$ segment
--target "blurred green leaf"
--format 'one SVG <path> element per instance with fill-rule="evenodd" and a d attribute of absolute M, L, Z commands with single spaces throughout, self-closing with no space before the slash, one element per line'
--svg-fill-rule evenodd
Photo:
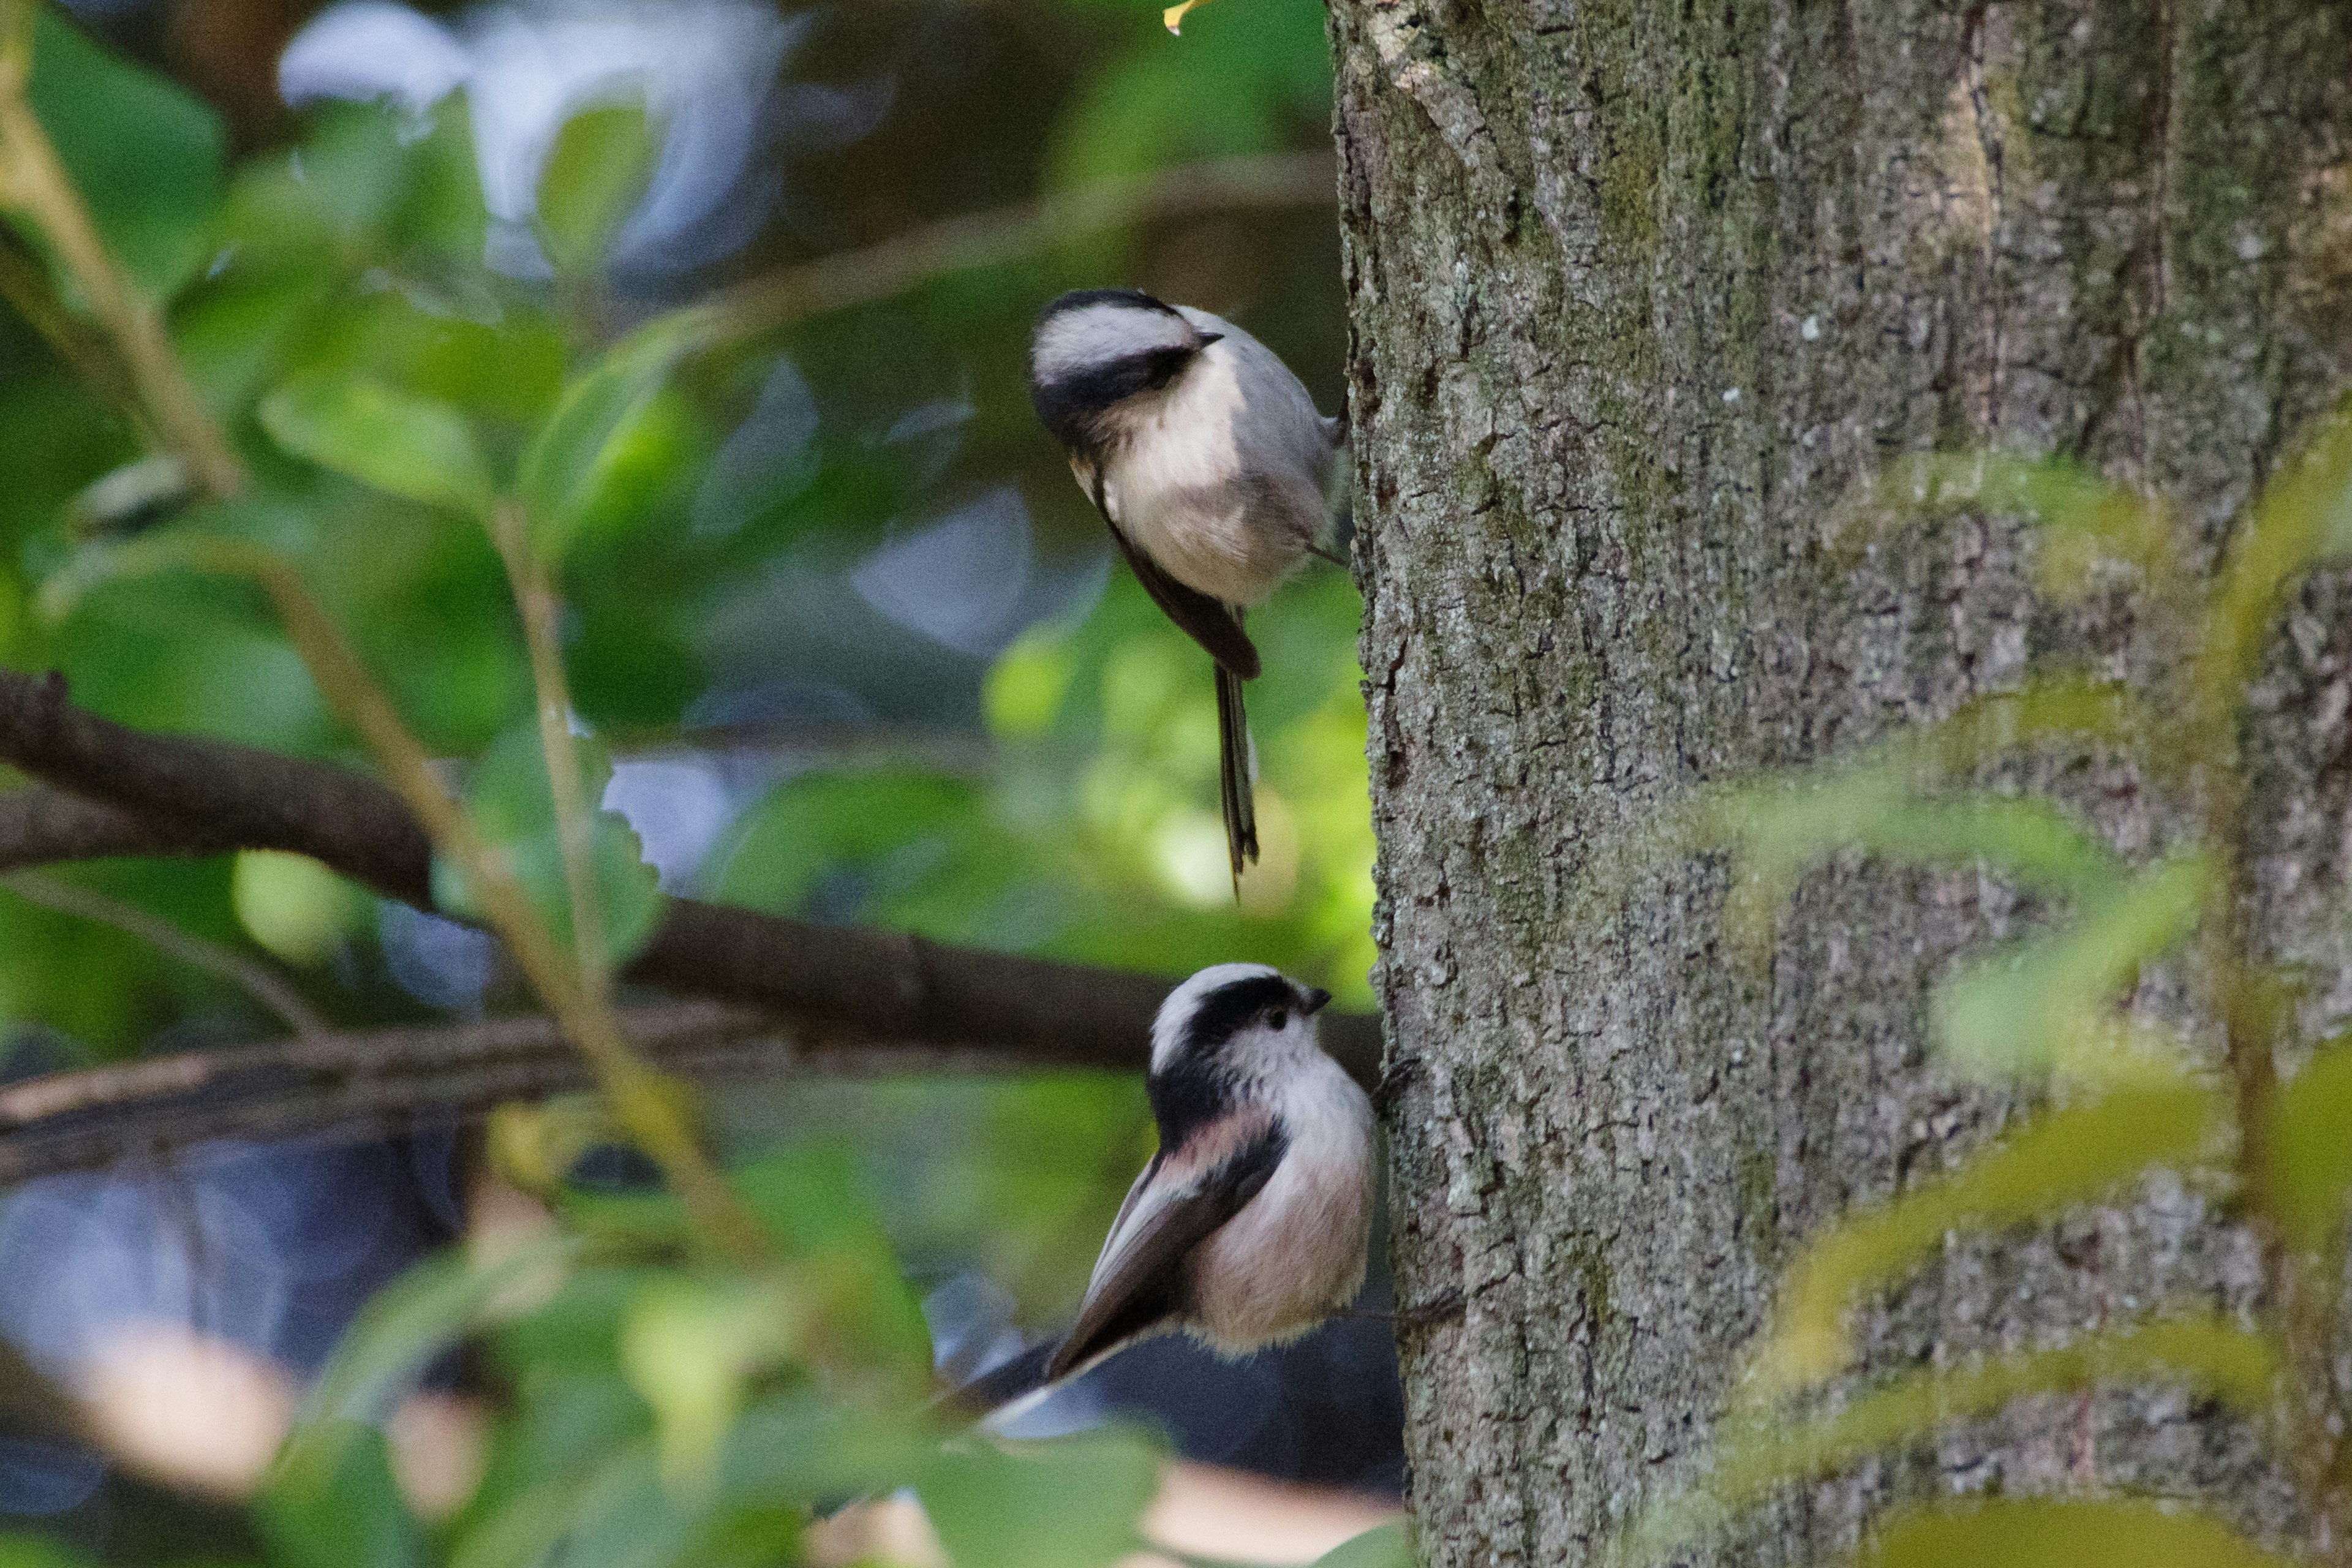
<path fill-rule="evenodd" d="M 308 857 L 280 851 L 249 850 L 238 852 L 234 863 L 232 889 L 237 916 L 246 931 L 265 949 L 287 962 L 309 966 L 323 963 L 337 951 L 347 930 L 366 907 L 362 894 L 322 864 Z"/>
<path fill-rule="evenodd" d="M 730 1433 L 723 1462 L 722 1490 L 740 1500 L 758 1500 L 802 1508 L 836 1504 L 841 1498 L 891 1492 L 919 1474 L 938 1452 L 938 1436 L 924 1410 L 895 1407 L 883 1400 L 847 1405 L 802 1387 L 755 1401 Z"/>
<path fill-rule="evenodd" d="M 2232 539 L 2230 552 L 2211 588 L 2199 647 L 2199 693 L 2212 712 L 2238 709 L 2273 622 L 2278 596 L 2286 584 L 2319 561 L 2352 552 L 2352 399 L 2346 399 L 2304 438 L 2298 450 L 2282 463 Z"/>
<path fill-rule="evenodd" d="M 1664 1555 L 1765 1498 L 1784 1482 L 1823 1477 L 1871 1456 L 1927 1438 L 1944 1424 L 1994 1415 L 2020 1397 L 2104 1386 L 2174 1384 L 2221 1400 L 2257 1419 L 2269 1412 L 2283 1356 L 2271 1336 L 2243 1330 L 2224 1316 L 2210 1313 L 2086 1337 L 2064 1348 L 2005 1355 L 1954 1370 L 1916 1373 L 1858 1396 L 1832 1414 L 1802 1423 L 1759 1412 L 1737 1427 L 1737 1435 L 1700 1483 L 1652 1507 L 1629 1532 L 1628 1542 L 1643 1554 Z"/>
<path fill-rule="evenodd" d="M 785 782 L 748 814 L 722 861 L 719 895 L 728 901 L 777 913 L 802 913 L 826 877 L 856 871 L 894 880 L 935 869 L 970 833 L 983 796 L 968 782 L 917 768 L 887 768 L 853 773 L 812 773 Z M 936 847 L 932 854 L 919 851 L 927 840 Z"/>
<path fill-rule="evenodd" d="M 1045 733 L 1059 712 L 1075 672 L 1068 637 L 1051 628 L 1034 627 L 1002 653 L 990 671 L 985 689 L 987 717 L 992 731 L 1007 737 L 1028 738 Z"/>
<path fill-rule="evenodd" d="M 428 1560 L 422 1533 L 395 1485 L 383 1433 L 371 1424 L 338 1423 L 336 1431 L 317 1430 L 300 1459 L 281 1462 L 256 1502 L 257 1521 L 278 1557 L 295 1568 L 424 1568 Z"/>
<path fill-rule="evenodd" d="M 1879 754 L 1911 775 L 1916 788 L 1952 782 L 1966 783 L 1976 769 L 2025 746 L 2055 744 L 2071 747 L 2145 745 L 2158 739 L 2158 722 L 2129 689 L 2119 682 L 2089 675 L 2053 675 L 2035 679 L 2021 692 L 1990 694 L 1970 700 L 1945 720 L 1909 728 L 1882 744 Z"/>
<path fill-rule="evenodd" d="M 1132 44 L 1123 55 L 1093 77 L 1062 122 L 1054 165 L 1055 184 L 1076 186 L 1184 162 L 1270 151 L 1297 124 L 1320 124 L 1328 117 L 1332 80 L 1320 7 L 1303 0 L 1256 0 L 1246 5 L 1216 5 L 1188 19 L 1181 43 L 1165 36 L 1154 9 L 1137 7 L 1120 14 L 1135 26 Z"/>
<path fill-rule="evenodd" d="M 2324 1247 L 2341 1228 L 2347 1194 L 2352 1188 L 2352 1041 L 2341 1036 L 2326 1043 L 2280 1092 L 2274 1134 L 2281 1218 L 2296 1246 L 2307 1248 Z"/>
<path fill-rule="evenodd" d="M 1727 925 L 1752 948 L 1768 945 L 1780 910 L 1808 867 L 1837 850 L 1851 847 L 1915 863 L 1983 861 L 2030 888 L 2075 898 L 2097 897 L 2124 878 L 2123 865 L 2046 800 L 1979 795 L 1941 800 L 1915 795 L 1891 762 L 1865 766 L 1819 770 L 1773 783 L 1720 793 L 1697 809 L 1693 822 L 1701 839 L 1738 845 L 1739 875 L 1726 912 Z"/>
<path fill-rule="evenodd" d="M 1901 515 L 1942 516 L 1969 512 L 2023 516 L 2042 525 L 2037 572 L 2045 591 L 2063 595 L 2081 591 L 2098 560 L 2108 559 L 2137 565 L 2152 575 L 2168 575 L 2174 570 L 2173 519 L 2160 500 L 2105 479 L 2073 458 L 1981 449 L 1970 452 L 1918 454 L 1898 460 L 1874 483 L 1862 487 L 1832 523 L 1833 532 L 1847 532 L 1859 513 L 1892 510 Z"/>
<path fill-rule="evenodd" d="M 1137 1522 L 1159 1485 L 1159 1458 L 1152 1447 L 1132 1433 L 1104 1431 L 1047 1442 L 1002 1446 L 976 1438 L 942 1452 L 917 1485 L 918 1494 L 956 1568 L 1102 1568 L 1138 1546 Z"/>
<path fill-rule="evenodd" d="M 572 905 L 540 731 L 534 719 L 510 729 L 484 754 L 467 783 L 466 807 L 487 847 L 504 857 L 504 862 L 557 941 L 568 948 L 572 942 Z M 659 921 L 663 901 L 655 868 L 645 863 L 637 837 L 620 815 L 595 809 L 612 773 L 603 749 L 588 737 L 577 737 L 574 747 L 583 763 L 580 796 L 592 812 L 591 856 L 607 957 L 615 965 L 625 962 L 648 939 Z M 453 913 L 478 918 L 479 908 L 461 869 L 436 857 L 434 872 L 436 902 Z"/>
<path fill-rule="evenodd" d="M 617 344 L 570 384 L 522 457 L 519 489 L 530 510 L 534 545 L 548 561 L 560 561 L 622 456 L 630 427 L 645 413 L 691 342 L 691 324 L 683 317 L 657 320 Z"/>
<path fill-rule="evenodd" d="M 795 1347 L 797 1310 L 774 1292 L 669 1275 L 648 1282 L 633 1306 L 620 1335 L 620 1358 L 630 1382 L 655 1413 L 663 1480 L 672 1493 L 695 1494 L 709 1490 L 724 1440 L 744 1405 L 748 1378 Z"/>
<path fill-rule="evenodd" d="M 1806 1244 L 1788 1273 L 1773 1330 L 1762 1347 L 1748 1396 L 1760 1399 L 1820 1381 L 1840 1370 L 1850 1353 L 1843 1320 L 1855 1295 L 1896 1279 L 1954 1231 L 1999 1229 L 2095 1198 L 2159 1165 L 2189 1166 L 2211 1157 L 2215 1141 L 2228 1123 L 2226 1101 L 2210 1087 L 2182 1085 L 2118 1089 L 2094 1102 L 2047 1113 L 1997 1145 L 1877 1209 L 1848 1216 Z"/>
<path fill-rule="evenodd" d="M 460 1251 L 443 1252 L 422 1260 L 369 1299 L 309 1393 L 280 1466 L 298 1488 L 341 1469 L 340 1447 L 388 1417 L 430 1363 L 477 1326 L 513 1308 L 519 1290 L 525 1300 L 544 1295 L 555 1286 L 579 1244 L 572 1237 L 551 1235 L 491 1265 L 479 1264 Z"/>
<path fill-rule="evenodd" d="M 1854 1558 L 1855 1568 L 2287 1568 L 2294 1560 L 2267 1552 L 2213 1516 L 2178 1503 L 2116 1500 L 2000 1499 L 1971 1504 L 1916 1507 L 1900 1510 L 1885 1521 Z"/>
<path fill-rule="evenodd" d="M 1377 1526 L 1346 1541 L 1317 1559 L 1313 1568 L 1417 1568 L 1410 1521 L 1400 1518 Z"/>
<path fill-rule="evenodd" d="M 101 237 L 143 293 L 157 301 L 170 297 L 206 258 L 206 225 L 222 196 L 226 134 L 215 112 L 183 89 L 100 47 L 68 22 L 58 9 L 43 5 L 36 16 L 32 72 L 26 95 L 77 187 L 88 202 Z"/>
<path fill-rule="evenodd" d="M 2063 929 L 2023 941 L 1967 967 L 1939 985 L 1931 1005 L 1931 1027 L 1949 1058 L 1969 1070 L 2000 1075 L 2044 1071 L 2067 1053 L 2074 1042 L 2121 1025 L 2105 1017 L 2116 992 L 2135 981 L 2142 966 L 2171 948 L 2194 929 L 2209 889 L 2211 869 L 2203 855 L 2191 853 L 2162 861 L 2101 899 Z"/>
<path fill-rule="evenodd" d="M 557 273 L 572 276 L 598 265 L 616 231 L 643 198 L 657 162 L 661 142 L 642 100 L 593 107 L 572 116 L 562 128 L 550 153 L 537 189 L 537 216 Z"/>
<path fill-rule="evenodd" d="M 13 1533 L 0 1535 L 0 1568 L 86 1568 L 91 1560 L 51 1537 Z"/>
<path fill-rule="evenodd" d="M 801 1288 L 815 1295 L 806 1305 L 872 1364 L 892 1367 L 918 1380 L 932 1366 L 928 1326 L 885 1231 L 860 1191 L 857 1165 L 846 1148 L 830 1142 L 814 1141 L 783 1146 L 734 1173 L 733 1181 L 748 1205 L 776 1238 Z"/>
<path fill-rule="evenodd" d="M 677 1505 L 658 1480 L 652 1443 L 641 1439 L 583 1461 L 513 1495 L 459 1534 L 449 1558 L 450 1568 L 530 1568 L 552 1561 L 594 1563 L 600 1568 L 655 1568 L 678 1545 L 685 1528 Z"/>
<path fill-rule="evenodd" d="M 280 446 L 329 469 L 391 494 L 479 516 L 487 514 L 494 500 L 494 487 L 487 465 L 462 415 L 444 404 L 402 393 L 369 376 L 323 374 L 305 377 L 280 387 L 263 401 L 257 412 L 263 426 Z"/>

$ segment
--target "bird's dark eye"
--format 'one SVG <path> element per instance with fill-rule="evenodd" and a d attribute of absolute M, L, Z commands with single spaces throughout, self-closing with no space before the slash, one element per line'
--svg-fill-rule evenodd
<path fill-rule="evenodd" d="M 1192 351 L 1182 349 L 1160 351 L 1152 354 L 1149 361 L 1148 385 L 1154 390 L 1164 388 L 1192 357 Z"/>
<path fill-rule="evenodd" d="M 1276 1009 L 1268 1015 L 1268 1023 L 1271 1028 L 1278 1032 L 1286 1028 L 1289 1018 L 1288 1013 L 1281 1009 Z"/>

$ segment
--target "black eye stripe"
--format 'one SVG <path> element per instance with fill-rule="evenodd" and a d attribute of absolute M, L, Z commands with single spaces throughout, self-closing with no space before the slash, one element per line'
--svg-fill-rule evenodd
<path fill-rule="evenodd" d="M 1189 1047 L 1197 1054 L 1211 1051 L 1253 1023 L 1259 1022 L 1270 1010 L 1289 1008 L 1297 1002 L 1291 983 L 1278 975 L 1265 975 L 1232 982 L 1207 994 L 1196 1007 L 1187 1031 Z"/>

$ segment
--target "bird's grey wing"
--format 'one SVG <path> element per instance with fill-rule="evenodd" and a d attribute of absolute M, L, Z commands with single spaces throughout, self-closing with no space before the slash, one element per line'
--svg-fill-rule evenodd
<path fill-rule="evenodd" d="M 1100 470 L 1097 469 L 1092 488 L 1094 499 L 1120 552 L 1156 605 L 1223 667 L 1245 680 L 1260 674 L 1260 657 L 1232 610 L 1220 601 L 1181 583 L 1162 570 L 1126 535 L 1110 511 Z"/>
<path fill-rule="evenodd" d="M 1183 1152 L 1171 1158 L 1163 1150 L 1138 1183 L 1106 1243 L 1073 1328 L 1046 1365 L 1045 1377 L 1056 1380 L 1099 1354 L 1164 1321 L 1182 1307 L 1182 1265 L 1193 1247 L 1225 1223 L 1262 1190 L 1283 1157 L 1288 1140 L 1271 1119 L 1190 1182 L 1168 1179 L 1171 1170 L 1181 1172 Z M 1155 1187 L 1149 1179 L 1156 1173 L 1162 1179 Z"/>

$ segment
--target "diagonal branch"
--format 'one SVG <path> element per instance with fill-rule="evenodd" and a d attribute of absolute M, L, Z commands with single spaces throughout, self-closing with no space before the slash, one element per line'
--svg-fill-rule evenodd
<path fill-rule="evenodd" d="M 317 1036 L 327 1032 L 323 1019 L 283 976 L 247 955 L 190 933 L 175 924 L 144 910 L 31 870 L 21 870 L 0 877 L 0 885 L 29 902 L 75 918 L 111 926 L 189 965 L 210 972 L 242 989 L 281 1019 L 297 1036 Z"/>
<path fill-rule="evenodd" d="M 593 1088 L 590 1071 L 552 1018 L 527 1015 L 452 1024 L 338 1032 L 193 1051 L 0 1085 L 0 1188 L 60 1172 L 106 1167 L 127 1158 L 150 1158 L 220 1137 L 263 1140 L 342 1134 L 376 1135 L 421 1117 L 476 1115 L 507 1101 Z M 917 1042 L 834 1037 L 780 1022 L 772 1014 L 725 1003 L 691 1001 L 624 1010 L 618 1016 L 625 1036 L 650 1063 L 667 1072 L 703 1083 L 776 1076 L 791 1068 L 856 1074 L 999 1068 L 1009 1059 L 972 1051 L 941 1052 Z M 1025 1054 L 1008 1065 L 1032 1068 L 1045 1064 Z"/>
<path fill-rule="evenodd" d="M 0 795 L 0 868 L 113 855 L 209 855 L 235 848 L 278 848 L 307 855 L 381 894 L 429 910 L 431 847 L 421 827 L 387 787 L 354 771 L 221 742 L 151 733 L 111 723 L 71 704 L 62 678 L 0 669 L 0 759 L 51 786 Z M 843 1045 L 861 1040 L 1046 1065 L 1138 1071 L 1146 1062 L 1149 1025 L 1170 984 L 1160 977 L 934 943 L 902 932 L 820 926 L 690 900 L 673 900 L 654 938 L 623 974 L 635 984 L 753 1006 Z M 1370 1016 L 1328 1014 L 1322 1038 L 1337 1058 L 1367 1086 L 1378 1079 L 1381 1026 Z"/>
<path fill-rule="evenodd" d="M 1249 210 L 1327 205 L 1335 200 L 1337 172 L 1328 151 L 1255 154 L 1186 165 L 1045 195 L 1012 206 L 923 224 L 868 247 L 832 255 L 747 279 L 689 309 L 694 337 L 706 347 L 739 341 L 817 315 L 887 300 L 953 273 L 1018 260 L 1086 237 L 1140 221 Z"/>

